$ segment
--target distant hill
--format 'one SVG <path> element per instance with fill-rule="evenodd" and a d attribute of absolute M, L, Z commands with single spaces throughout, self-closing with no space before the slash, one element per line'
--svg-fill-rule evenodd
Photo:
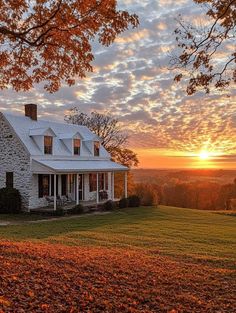
<path fill-rule="evenodd" d="M 168 182 L 172 179 L 176 179 L 183 182 L 200 181 L 204 181 L 215 182 L 223 185 L 225 184 L 232 183 L 236 177 L 236 170 L 208 169 L 185 169 L 181 170 L 173 169 L 133 169 L 132 172 L 134 177 L 134 181 L 137 183 L 143 182 L 148 183 L 164 184 L 162 183 Z"/>

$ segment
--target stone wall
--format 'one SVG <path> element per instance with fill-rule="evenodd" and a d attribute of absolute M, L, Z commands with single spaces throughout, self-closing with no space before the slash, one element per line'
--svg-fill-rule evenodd
<path fill-rule="evenodd" d="M 11 127 L 5 119 L 2 113 L 0 113 L 0 188 L 6 187 L 6 172 L 14 172 L 14 187 L 20 191 L 22 198 L 23 209 L 27 210 L 29 206 L 29 196 L 32 187 L 31 184 L 30 161 L 30 157 L 24 146 L 15 134 Z"/>
<path fill-rule="evenodd" d="M 29 209 L 40 208 L 40 207 L 44 207 L 48 206 L 48 203 L 45 198 L 39 198 L 38 193 L 38 176 L 37 174 L 33 174 L 31 177 L 31 186 L 29 198 Z"/>

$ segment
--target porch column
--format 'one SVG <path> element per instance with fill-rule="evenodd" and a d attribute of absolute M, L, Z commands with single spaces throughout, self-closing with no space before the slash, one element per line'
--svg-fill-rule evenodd
<path fill-rule="evenodd" d="M 58 177 L 58 195 L 61 196 L 62 194 L 62 187 L 61 178 L 61 174 L 59 174 Z"/>
<path fill-rule="evenodd" d="M 74 200 L 76 203 L 76 174 L 73 174 L 73 194 Z"/>
<path fill-rule="evenodd" d="M 54 209 L 55 211 L 57 207 L 57 203 L 56 192 L 57 194 L 56 190 L 57 192 L 56 188 L 57 190 L 56 186 L 57 188 L 56 183 L 56 174 L 54 174 Z"/>
<path fill-rule="evenodd" d="M 124 191 L 125 197 L 126 199 L 128 195 L 127 180 L 127 172 L 125 172 L 124 181 Z"/>
<path fill-rule="evenodd" d="M 111 172 L 111 187 L 112 193 L 111 196 L 113 202 L 114 200 L 114 172 Z"/>
<path fill-rule="evenodd" d="M 107 177 L 107 173 L 104 173 L 102 174 L 104 178 L 103 181 L 103 190 L 106 190 L 106 183 Z"/>
<path fill-rule="evenodd" d="M 67 174 L 67 188 L 66 192 L 67 196 L 69 196 L 70 190 L 70 174 Z"/>
<path fill-rule="evenodd" d="M 97 172 L 96 177 L 96 188 L 97 186 L 96 191 L 96 202 L 98 205 L 99 201 L 99 189 L 98 191 L 99 187 L 99 180 L 98 182 L 99 178 L 99 174 Z"/>
<path fill-rule="evenodd" d="M 51 184 L 52 186 L 51 182 L 52 178 L 51 180 L 51 173 L 49 176 L 49 196 L 53 195 L 52 194 L 51 186 L 52 188 Z"/>
<path fill-rule="evenodd" d="M 76 174 L 76 185 L 75 183 L 76 187 L 76 203 L 78 206 L 79 202 L 79 174 Z"/>

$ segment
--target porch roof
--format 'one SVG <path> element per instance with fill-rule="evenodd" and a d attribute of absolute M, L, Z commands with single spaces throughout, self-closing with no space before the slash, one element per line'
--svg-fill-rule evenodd
<path fill-rule="evenodd" d="M 91 172 L 114 171 L 128 171 L 129 169 L 124 166 L 108 160 L 101 160 L 103 161 L 95 160 L 33 160 L 32 165 L 32 173 L 38 173 L 42 172 L 44 173 L 48 172 L 65 173 L 76 173 Z"/>

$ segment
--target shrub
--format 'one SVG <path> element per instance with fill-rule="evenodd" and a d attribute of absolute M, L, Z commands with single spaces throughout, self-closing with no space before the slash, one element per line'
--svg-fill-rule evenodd
<path fill-rule="evenodd" d="M 0 189 L 0 213 L 19 213 L 21 210 L 21 206 L 22 204 L 20 192 L 16 189 L 7 187 L 8 188 L 4 188 Z"/>
<path fill-rule="evenodd" d="M 122 198 L 121 200 L 120 198 L 119 204 L 119 208 L 127 208 L 129 206 L 129 202 L 128 198 Z"/>
<path fill-rule="evenodd" d="M 140 198 L 136 195 L 130 195 L 132 196 L 128 197 L 128 206 L 131 207 L 139 207 L 140 205 Z"/>
<path fill-rule="evenodd" d="M 77 205 L 73 207 L 74 208 L 68 210 L 67 213 L 70 214 L 80 214 L 84 213 L 84 209 L 82 205 L 80 204 Z"/>
<path fill-rule="evenodd" d="M 60 208 L 58 208 L 54 211 L 52 212 L 52 216 L 64 216 L 65 214 L 65 210 L 64 209 L 59 207 Z"/>
<path fill-rule="evenodd" d="M 140 199 L 140 204 L 144 206 L 148 206 L 157 205 L 159 202 L 159 195 L 157 190 L 156 190 L 154 185 L 148 184 L 137 184 L 135 187 L 135 191 L 138 196 Z"/>
<path fill-rule="evenodd" d="M 102 209 L 105 211 L 115 210 L 117 207 L 116 203 L 114 201 L 110 200 L 107 201 L 103 204 Z"/>

